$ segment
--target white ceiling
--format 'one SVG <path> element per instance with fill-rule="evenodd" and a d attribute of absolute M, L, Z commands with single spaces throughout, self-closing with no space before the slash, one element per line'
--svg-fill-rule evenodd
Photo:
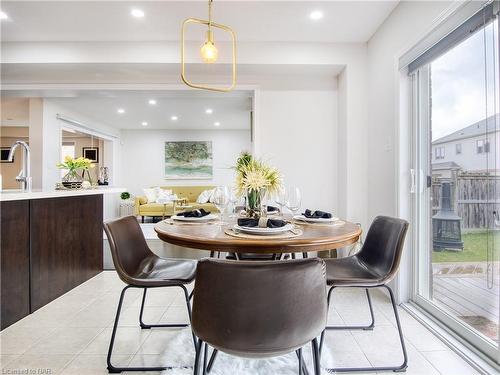
<path fill-rule="evenodd" d="M 206 18 L 208 1 L 10 1 L 2 1 L 1 9 L 11 18 L 1 22 L 2 41 L 174 41 L 180 40 L 180 27 L 183 20 L 189 17 Z M 239 41 L 288 41 L 349 43 L 354 42 L 366 42 L 374 33 L 396 6 L 399 1 L 221 1 L 215 0 L 213 7 L 214 21 L 234 27 Z M 129 11 L 133 8 L 141 8 L 145 13 L 145 17 L 141 19 L 132 18 Z M 315 10 L 323 11 L 324 18 L 313 22 L 308 15 Z M 188 39 L 197 40 L 203 39 L 203 34 L 188 34 Z"/>
<path fill-rule="evenodd" d="M 247 91 L 237 91 L 227 94 L 183 90 L 179 91 L 123 91 L 101 90 L 83 91 L 73 90 L 70 92 L 57 94 L 70 97 L 55 97 L 49 94 L 44 95 L 50 100 L 59 104 L 70 112 L 78 113 L 97 122 L 120 129 L 158 129 L 239 130 L 250 130 L 251 92 Z M 21 126 L 28 126 L 26 99 L 3 97 L 2 102 L 2 125 Z M 148 104 L 149 99 L 156 99 L 157 105 Z M 11 115 L 9 125 L 4 122 L 7 115 Z M 117 112 L 118 108 L 123 108 L 126 112 L 121 115 Z M 204 112 L 209 108 L 213 110 L 212 115 Z M 176 121 L 171 120 L 171 116 L 178 116 Z M 214 126 L 214 122 L 221 122 L 219 127 Z M 145 127 L 141 125 L 143 121 L 149 124 Z M 61 111 L 61 115 L 69 114 Z"/>

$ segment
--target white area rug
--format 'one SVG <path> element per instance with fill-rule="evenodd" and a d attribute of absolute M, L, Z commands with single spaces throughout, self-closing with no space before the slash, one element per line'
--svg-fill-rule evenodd
<path fill-rule="evenodd" d="M 298 375 L 298 359 L 295 352 L 279 357 L 258 360 L 236 357 L 219 352 L 210 375 L 256 375 L 265 374 Z M 163 357 L 162 364 L 170 367 L 179 367 L 163 371 L 162 375 L 185 375 L 193 373 L 194 353 L 194 349 L 190 330 L 185 329 L 180 331 L 169 340 L 168 350 L 163 353 Z M 314 375 L 311 348 L 310 344 L 303 347 L 303 356 L 310 375 Z M 325 346 L 321 360 L 322 365 L 326 367 L 333 362 L 330 354 Z M 210 357 L 213 348 L 209 348 L 208 357 Z M 330 374 L 326 371 L 322 370 L 322 374 Z"/>

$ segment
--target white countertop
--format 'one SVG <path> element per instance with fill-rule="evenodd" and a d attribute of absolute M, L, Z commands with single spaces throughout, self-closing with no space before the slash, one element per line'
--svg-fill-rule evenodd
<path fill-rule="evenodd" d="M 0 191 L 0 201 L 7 201 L 24 200 L 50 198 L 77 196 L 101 194 L 118 194 L 127 190 L 125 188 L 108 186 L 101 186 L 94 189 L 63 190 L 33 190 L 30 192 L 24 192 L 21 190 L 8 190 Z"/>

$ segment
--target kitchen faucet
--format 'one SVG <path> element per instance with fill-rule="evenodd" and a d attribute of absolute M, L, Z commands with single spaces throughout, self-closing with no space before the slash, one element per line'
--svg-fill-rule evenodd
<path fill-rule="evenodd" d="M 8 162 L 13 162 L 14 154 L 17 147 L 22 146 L 24 151 L 23 154 L 22 168 L 15 180 L 21 183 L 21 187 L 23 191 L 31 191 L 32 185 L 32 180 L 30 168 L 30 149 L 27 143 L 23 141 L 16 141 L 12 146 L 9 153 L 8 158 Z"/>

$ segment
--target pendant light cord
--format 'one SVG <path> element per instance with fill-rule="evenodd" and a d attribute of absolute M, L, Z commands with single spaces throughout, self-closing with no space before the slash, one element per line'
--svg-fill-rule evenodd
<path fill-rule="evenodd" d="M 212 18 L 212 6 L 213 0 L 208 0 L 208 14 L 209 18 L 208 27 L 209 31 L 211 30 Z"/>

